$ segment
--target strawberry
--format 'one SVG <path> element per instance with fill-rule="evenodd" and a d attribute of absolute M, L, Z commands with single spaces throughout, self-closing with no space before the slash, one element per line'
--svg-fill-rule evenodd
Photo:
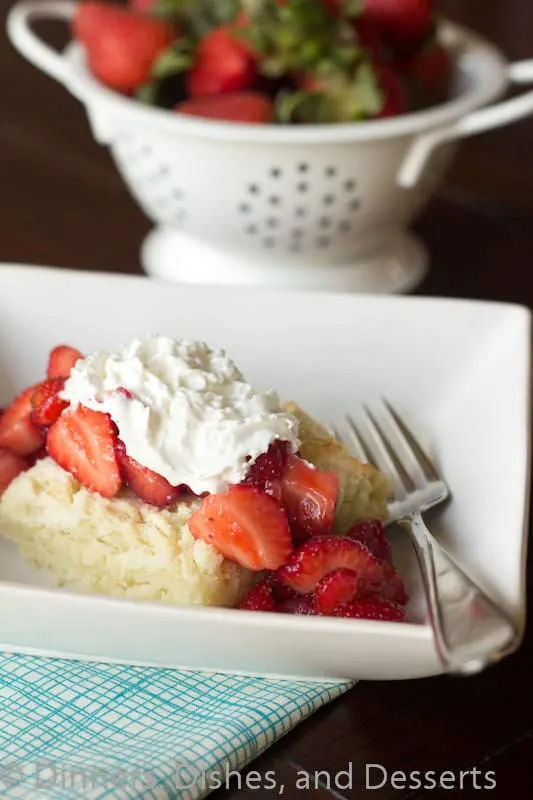
<path fill-rule="evenodd" d="M 47 427 L 55 422 L 65 408 L 69 405 L 68 401 L 64 400 L 59 397 L 60 392 L 64 389 L 65 382 L 65 378 L 51 378 L 42 382 L 36 387 L 31 399 L 32 407 L 31 421 L 37 426 Z"/>
<path fill-rule="evenodd" d="M 287 460 L 290 446 L 288 442 L 279 440 L 275 440 L 270 446 L 266 453 L 259 455 L 253 463 L 246 477 L 242 484 L 255 486 L 273 497 L 279 502 L 281 501 L 282 491 L 281 481 Z"/>
<path fill-rule="evenodd" d="M 251 570 L 276 569 L 285 563 L 292 550 L 290 533 L 286 517 L 276 500 L 254 487 L 238 485 L 230 487 L 227 494 L 210 495 L 205 498 L 201 506 L 189 519 L 189 528 L 193 536 L 210 544 L 224 556 Z"/>
<path fill-rule="evenodd" d="M 98 2 L 82 2 L 77 5 L 73 23 L 74 36 L 85 45 L 90 69 L 98 79 L 111 88 L 127 93 L 132 92 L 149 79 L 152 65 L 158 56 L 169 47 L 176 37 L 176 32 L 170 23 L 125 8 Z"/>
<path fill-rule="evenodd" d="M 295 538 L 299 540 L 315 535 L 324 535 L 330 533 L 333 526 L 335 509 L 339 491 L 339 479 L 337 475 L 316 469 L 297 456 L 290 455 L 287 461 L 287 466 L 283 476 L 282 489 L 282 503 L 285 510 Z"/>
<path fill-rule="evenodd" d="M 276 605 L 272 586 L 269 580 L 264 579 L 251 588 L 239 606 L 242 609 L 257 611 L 275 611 Z"/>
<path fill-rule="evenodd" d="M 312 594 L 308 594 L 306 595 L 301 595 L 296 598 L 286 600 L 277 604 L 275 608 L 276 612 L 298 615 L 319 615 L 320 613 L 317 608 Z"/>
<path fill-rule="evenodd" d="M 28 469 L 28 465 L 26 461 L 18 455 L 6 448 L 0 447 L 0 497 L 5 490 L 9 485 L 19 474 Z"/>
<path fill-rule="evenodd" d="M 383 583 L 381 592 L 384 599 L 400 605 L 405 605 L 409 599 L 402 580 L 392 565 L 388 564 L 383 564 Z"/>
<path fill-rule="evenodd" d="M 49 356 L 47 371 L 47 378 L 62 378 L 67 379 L 70 375 L 72 369 L 78 361 L 84 356 L 76 349 L 67 345 L 59 345 L 52 350 Z"/>
<path fill-rule="evenodd" d="M 40 449 L 26 457 L 26 460 L 29 468 L 33 467 L 40 459 L 46 458 L 48 454 L 44 442 L 43 445 Z"/>
<path fill-rule="evenodd" d="M 448 96 L 453 68 L 453 61 L 450 53 L 440 42 L 434 41 L 425 46 L 417 55 L 397 63 L 398 68 L 410 83 L 415 94 L 424 103 L 433 105 L 439 102 L 443 102 Z"/>
<path fill-rule="evenodd" d="M 182 102 L 176 106 L 175 111 L 185 114 L 210 119 L 242 123 L 257 124 L 273 122 L 274 116 L 274 108 L 272 102 L 267 96 L 257 92 L 242 92 L 238 93 L 208 97 L 200 97 Z"/>
<path fill-rule="evenodd" d="M 193 98 L 241 92 L 252 88 L 256 75 L 254 57 L 248 45 L 235 36 L 229 27 L 223 26 L 209 32 L 201 41 L 198 48 L 195 63 L 187 76 L 187 86 L 188 94 Z"/>
<path fill-rule="evenodd" d="M 359 523 L 355 526 L 345 535 L 365 545 L 368 549 L 379 561 L 390 562 L 391 558 L 390 546 L 387 539 L 384 526 L 381 521 L 371 519 Z"/>
<path fill-rule="evenodd" d="M 69 472 L 83 485 L 90 490 L 95 491 L 105 497 L 114 497 L 118 492 L 122 483 L 115 449 L 116 441 L 116 429 L 108 415 L 92 410 L 80 405 L 76 409 L 64 411 L 48 432 L 46 443 L 48 454 L 64 469 Z"/>
<path fill-rule="evenodd" d="M 26 456 L 38 450 L 43 445 L 43 434 L 33 423 L 31 419 L 32 410 L 32 398 L 37 386 L 31 386 L 19 395 L 5 411 L 0 419 L 0 447 L 10 448 L 16 455 Z"/>
<path fill-rule="evenodd" d="M 175 503 L 182 493 L 181 487 L 172 486 L 164 477 L 152 471 L 127 455 L 125 446 L 122 441 L 117 441 L 116 452 L 122 478 L 125 485 L 131 488 L 140 499 L 149 504 L 160 507 L 164 507 Z"/>
<path fill-rule="evenodd" d="M 356 600 L 338 607 L 334 612 L 334 616 L 340 617 L 386 621 L 404 622 L 407 617 L 404 610 L 393 603 L 384 600 L 378 599 L 365 598 Z"/>
<path fill-rule="evenodd" d="M 291 556 L 285 565 L 278 569 L 277 576 L 281 582 L 303 594 L 313 591 L 321 579 L 329 573 L 342 568 L 347 568 L 356 572 L 360 579 L 369 584 L 381 582 L 382 578 L 382 565 L 368 550 L 365 546 L 346 537 L 328 536 L 313 537 L 299 547 Z"/>
<path fill-rule="evenodd" d="M 408 96 L 401 79 L 390 66 L 383 64 L 375 64 L 374 67 L 377 73 L 381 90 L 384 96 L 384 103 L 377 117 L 382 118 L 396 117 L 405 113 L 409 110 Z"/>
<path fill-rule="evenodd" d="M 361 592 L 361 580 L 356 572 L 350 569 L 345 568 L 341 568 L 328 573 L 319 581 L 315 588 L 314 593 L 316 606 L 319 611 L 326 615 L 330 614 L 340 605 L 349 602 Z"/>
<path fill-rule="evenodd" d="M 363 17 L 373 23 L 393 41 L 402 44 L 410 43 L 421 39 L 428 33 L 432 26 L 434 0 L 364 0 L 363 9 Z"/>

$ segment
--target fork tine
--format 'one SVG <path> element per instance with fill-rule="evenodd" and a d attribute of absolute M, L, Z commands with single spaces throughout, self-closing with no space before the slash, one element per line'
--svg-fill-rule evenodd
<path fill-rule="evenodd" d="M 404 465 L 396 451 L 395 451 L 382 427 L 368 407 L 363 406 L 366 415 L 371 422 L 375 430 L 375 435 L 380 439 L 382 447 L 387 454 L 393 467 L 398 474 L 405 488 L 409 493 L 416 491 L 417 487 Z"/>
<path fill-rule="evenodd" d="M 375 428 L 372 417 L 369 413 L 367 408 L 362 405 L 363 418 L 367 429 L 364 437 L 360 430 L 357 426 L 352 417 L 348 416 L 346 418 L 352 434 L 358 437 L 365 455 L 365 460 L 372 464 L 386 475 L 388 476 L 391 486 L 391 499 L 397 498 L 399 500 L 406 498 L 406 489 L 398 472 L 382 445 L 380 437 Z M 369 432 L 370 436 L 366 435 Z"/>
<path fill-rule="evenodd" d="M 427 480 L 432 481 L 437 481 L 441 480 L 440 476 L 432 462 L 409 428 L 398 413 L 386 399 L 382 397 L 382 402 L 405 440 L 405 444 L 408 451 L 412 457 L 419 465 Z"/>
<path fill-rule="evenodd" d="M 355 422 L 350 415 L 346 415 L 346 419 L 348 424 L 348 428 L 350 435 L 350 441 L 353 446 L 354 453 L 360 461 L 370 463 L 372 462 L 372 456 L 368 449 L 365 445 Z M 342 436 L 337 433 L 337 439 L 342 440 Z"/>

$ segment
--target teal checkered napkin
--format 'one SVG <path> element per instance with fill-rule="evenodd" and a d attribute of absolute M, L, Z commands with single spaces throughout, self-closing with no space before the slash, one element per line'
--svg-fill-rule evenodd
<path fill-rule="evenodd" d="M 350 682 L 318 682 L 249 677 L 63 660 L 0 653 L 0 798 L 8 800 L 197 800 L 225 783 L 227 772 L 241 769 L 309 715 L 350 688 Z M 264 774 L 265 787 L 274 791 L 275 775 Z"/>

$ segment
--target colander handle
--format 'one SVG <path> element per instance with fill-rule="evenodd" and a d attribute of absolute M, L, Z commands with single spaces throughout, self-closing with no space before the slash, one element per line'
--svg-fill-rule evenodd
<path fill-rule="evenodd" d="M 452 126 L 419 136 L 410 149 L 399 171 L 398 182 L 402 188 L 411 188 L 417 184 L 432 152 L 441 144 L 475 134 L 491 130 L 527 117 L 533 113 L 533 90 L 521 96 L 501 102 L 469 114 Z M 533 84 L 533 59 L 510 64 L 508 68 L 510 82 L 516 84 Z"/>
<path fill-rule="evenodd" d="M 69 88 L 71 88 L 71 71 L 65 58 L 59 53 L 44 43 L 33 31 L 31 27 L 32 22 L 39 19 L 56 19 L 68 21 L 75 15 L 76 3 L 69 0 L 26 0 L 12 7 L 8 15 L 6 28 L 9 39 L 18 51 L 30 62 Z"/>

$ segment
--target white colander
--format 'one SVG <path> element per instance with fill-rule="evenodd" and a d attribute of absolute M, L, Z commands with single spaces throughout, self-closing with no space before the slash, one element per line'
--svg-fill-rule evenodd
<path fill-rule="evenodd" d="M 438 186 L 459 138 L 517 120 L 533 112 L 533 92 L 481 109 L 504 93 L 510 82 L 533 83 L 533 60 L 509 65 L 494 47 L 469 31 L 448 24 L 442 27 L 442 37 L 456 53 L 454 99 L 433 109 L 393 119 L 357 124 L 284 127 L 243 125 L 197 119 L 146 106 L 105 88 L 89 74 L 81 46 L 72 43 L 62 55 L 49 48 L 29 27 L 32 20 L 40 18 L 71 19 L 76 3 L 37 0 L 16 5 L 8 16 L 8 35 L 23 56 L 58 80 L 86 106 L 96 141 L 109 147 L 132 195 L 156 226 L 141 247 L 143 267 L 151 275 L 179 281 L 374 292 L 399 292 L 415 287 L 425 272 L 427 260 L 425 249 L 407 228 Z"/>

